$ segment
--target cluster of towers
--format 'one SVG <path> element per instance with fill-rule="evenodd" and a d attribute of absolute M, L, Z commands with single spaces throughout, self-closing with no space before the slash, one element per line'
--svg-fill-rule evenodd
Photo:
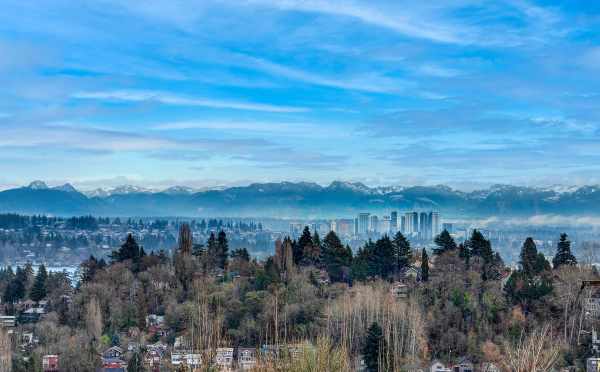
<path fill-rule="evenodd" d="M 429 211 L 431 212 L 407 212 L 399 216 L 397 212 L 393 211 L 389 216 L 378 217 L 369 213 L 360 213 L 355 221 L 355 235 L 366 235 L 370 233 L 388 234 L 392 234 L 399 231 L 408 236 L 423 239 L 431 239 L 440 233 L 441 229 L 441 220 L 439 212 Z"/>

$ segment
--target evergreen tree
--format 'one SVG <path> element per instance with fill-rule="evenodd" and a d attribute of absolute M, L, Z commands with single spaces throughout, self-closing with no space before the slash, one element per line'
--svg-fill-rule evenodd
<path fill-rule="evenodd" d="M 457 246 L 454 240 L 445 228 L 439 235 L 435 237 L 434 241 L 437 247 L 434 250 L 434 254 L 439 255 L 445 252 L 456 250 Z"/>
<path fill-rule="evenodd" d="M 412 260 L 412 253 L 409 241 L 405 237 L 401 232 L 397 232 L 392 242 L 393 243 L 394 253 L 396 260 L 396 271 L 399 272 L 409 266 Z"/>
<path fill-rule="evenodd" d="M 303 260 L 304 264 L 320 266 L 322 262 L 322 243 L 319 235 L 316 230 L 312 237 L 312 245 L 308 246 L 309 250 L 305 250 L 303 253 Z"/>
<path fill-rule="evenodd" d="M 483 257 L 484 255 L 488 254 L 491 249 L 491 245 L 489 241 L 485 238 L 481 232 L 476 229 L 474 229 L 471 236 L 467 241 L 464 246 L 469 249 L 469 252 L 471 256 Z"/>
<path fill-rule="evenodd" d="M 47 289 L 47 283 L 48 275 L 45 266 L 42 264 L 39 268 L 33 286 L 31 290 L 30 297 L 32 301 L 38 302 L 42 300 L 46 297 Z"/>
<path fill-rule="evenodd" d="M 7 283 L 4 289 L 2 296 L 2 301 L 5 303 L 13 303 L 13 296 L 12 289 L 13 289 L 11 285 L 14 280 L 15 276 L 11 266 L 7 266 L 9 267 L 3 270 L 2 271 L 2 278 L 0 278 L 0 282 Z"/>
<path fill-rule="evenodd" d="M 372 323 L 367 332 L 364 346 L 362 352 L 366 366 L 366 370 L 370 372 L 379 372 L 385 370 L 385 366 L 383 362 L 383 359 L 385 355 L 385 342 L 382 330 L 377 322 Z"/>
<path fill-rule="evenodd" d="M 549 270 L 550 266 L 548 262 L 545 258 L 543 254 L 538 252 L 537 247 L 535 243 L 531 237 L 528 237 L 524 243 L 522 249 L 520 256 L 520 262 L 523 272 L 527 277 L 531 278 L 545 270 Z"/>
<path fill-rule="evenodd" d="M 116 262 L 122 262 L 126 260 L 131 260 L 134 262 L 138 262 L 140 258 L 140 248 L 132 234 L 128 234 L 126 240 L 123 244 L 118 251 L 113 251 L 110 256 L 111 259 Z"/>
<path fill-rule="evenodd" d="M 17 267 L 16 275 L 11 285 L 12 298 L 12 302 L 17 302 L 25 298 L 26 293 L 26 289 L 28 281 L 28 275 L 26 270 L 19 267 Z"/>
<path fill-rule="evenodd" d="M 218 265 L 218 246 L 216 237 L 214 233 L 215 232 L 211 232 L 206 244 L 207 250 L 207 265 L 210 270 L 216 269 Z M 209 224 L 210 222 L 212 220 L 209 220 Z"/>
<path fill-rule="evenodd" d="M 229 253 L 228 241 L 225 233 L 222 229 L 218 234 L 217 243 L 217 248 L 218 246 L 217 253 L 218 251 L 217 259 L 218 267 L 224 270 L 227 268 Z"/>
<path fill-rule="evenodd" d="M 239 249 L 233 250 L 231 254 L 231 258 L 237 258 L 242 260 L 246 262 L 249 262 L 250 260 L 250 256 L 248 250 L 245 248 L 241 248 Z"/>
<path fill-rule="evenodd" d="M 376 241 L 373 249 L 369 257 L 369 272 L 371 276 L 378 276 L 384 279 L 388 278 L 393 273 L 396 262 L 395 257 L 394 247 L 389 237 L 386 235 Z"/>
<path fill-rule="evenodd" d="M 538 252 L 534 241 L 529 236 L 524 243 L 520 255 L 521 259 L 520 263 L 522 268 L 512 273 L 504 288 L 507 295 L 513 303 L 522 305 L 527 312 L 534 301 L 538 300 L 552 292 L 552 279 L 550 275 L 550 265 L 542 253 Z"/>
<path fill-rule="evenodd" d="M 180 226 L 178 241 L 178 248 L 173 257 L 173 263 L 175 274 L 185 293 L 188 290 L 193 277 L 194 272 L 196 269 L 195 265 L 196 261 L 192 259 L 193 238 L 189 224 L 184 224 Z"/>
<path fill-rule="evenodd" d="M 481 274 L 483 280 L 494 279 L 499 279 L 501 275 L 501 270 L 503 266 L 503 263 L 499 255 L 495 254 L 491 246 L 491 242 L 483 236 L 481 232 L 475 229 L 472 233 L 471 237 L 464 244 L 465 248 L 461 248 L 461 253 L 465 250 L 469 258 L 474 257 L 480 258 L 481 266 Z"/>
<path fill-rule="evenodd" d="M 577 261 L 575 257 L 571 251 L 571 243 L 568 239 L 568 235 L 565 233 L 560 234 L 560 239 L 557 245 L 557 250 L 552 262 L 554 269 L 558 269 L 561 265 L 570 265 L 572 266 L 577 265 Z"/>
<path fill-rule="evenodd" d="M 421 279 L 423 282 L 427 282 L 429 278 L 429 260 L 428 255 L 425 248 L 423 248 L 421 258 Z"/>
<path fill-rule="evenodd" d="M 350 269 L 352 262 L 352 250 L 348 247 L 344 247 L 339 238 L 332 230 L 326 236 L 323 242 L 323 260 L 330 278 L 332 282 L 348 281 L 350 278 Z"/>
<path fill-rule="evenodd" d="M 319 234 L 315 231 L 312 238 L 312 243 L 314 247 L 319 249 L 320 250 L 322 242 L 321 244 L 321 242 Z"/>
<path fill-rule="evenodd" d="M 297 242 L 293 247 L 293 255 L 295 264 L 299 264 L 303 262 L 308 264 L 310 262 L 304 262 L 303 258 L 305 252 L 311 252 L 313 247 L 313 242 L 311 234 L 308 226 L 305 226 L 301 235 Z"/>
<path fill-rule="evenodd" d="M 369 274 L 368 259 L 368 253 L 365 248 L 361 247 L 352 261 L 351 272 L 351 276 L 352 280 L 366 280 Z"/>

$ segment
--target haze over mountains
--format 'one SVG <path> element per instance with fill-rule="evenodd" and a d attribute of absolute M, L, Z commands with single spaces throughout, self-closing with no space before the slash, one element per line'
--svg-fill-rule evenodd
<path fill-rule="evenodd" d="M 454 190 L 446 186 L 378 187 L 368 187 L 363 184 L 337 181 L 327 186 L 304 182 L 256 183 L 247 186 L 198 191 L 187 187 L 179 186 L 159 191 L 133 186 L 123 186 L 111 189 L 100 189 L 83 193 L 68 184 L 56 187 L 48 187 L 43 181 L 34 181 L 29 186 L 0 191 L 0 213 L 10 212 L 28 214 L 75 215 L 91 214 L 101 216 L 203 216 L 315 218 L 350 217 L 361 211 L 388 214 L 390 210 L 421 209 L 439 210 L 449 217 L 528 216 L 542 214 L 600 216 L 600 186 L 590 186 L 562 189 L 535 188 L 505 185 L 497 185 L 486 189 L 469 192 Z"/>

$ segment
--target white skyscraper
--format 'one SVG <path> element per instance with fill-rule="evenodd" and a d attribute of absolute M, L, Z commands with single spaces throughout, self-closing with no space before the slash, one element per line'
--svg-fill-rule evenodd
<path fill-rule="evenodd" d="M 370 231 L 375 233 L 379 232 L 379 221 L 377 216 L 376 215 L 372 215 L 370 218 Z"/>
<path fill-rule="evenodd" d="M 391 217 L 389 216 L 383 216 L 381 221 L 379 223 L 379 232 L 382 234 L 390 234 L 391 230 Z"/>
<path fill-rule="evenodd" d="M 432 238 L 440 234 L 441 232 L 441 221 L 439 212 L 430 212 L 429 217 L 429 221 L 431 225 Z"/>
<path fill-rule="evenodd" d="M 398 218 L 398 212 L 396 211 L 392 211 L 391 213 L 390 228 L 390 232 L 393 234 L 395 234 L 399 229 L 400 228 Z"/>
<path fill-rule="evenodd" d="M 358 216 L 358 234 L 362 234 L 366 235 L 368 233 L 369 229 L 369 219 L 370 213 L 360 213 Z"/>

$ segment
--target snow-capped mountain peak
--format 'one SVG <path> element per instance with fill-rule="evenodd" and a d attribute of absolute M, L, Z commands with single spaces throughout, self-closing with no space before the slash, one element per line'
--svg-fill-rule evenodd
<path fill-rule="evenodd" d="M 28 188 L 38 190 L 43 190 L 48 189 L 48 187 L 46 183 L 42 181 L 38 180 L 31 182 L 28 187 Z"/>
<path fill-rule="evenodd" d="M 52 189 L 60 191 L 71 192 L 78 192 L 78 190 L 69 183 L 65 183 L 64 185 L 57 186 L 52 188 Z"/>
<path fill-rule="evenodd" d="M 131 185 L 121 185 L 123 186 L 118 186 L 112 189 L 108 190 L 108 193 L 111 195 L 134 194 L 139 193 L 149 193 L 154 192 L 150 189 L 148 189 L 143 187 Z"/>
<path fill-rule="evenodd" d="M 195 192 L 196 192 L 196 190 L 190 187 L 182 186 L 172 186 L 162 191 L 163 193 L 171 195 L 191 194 Z"/>

